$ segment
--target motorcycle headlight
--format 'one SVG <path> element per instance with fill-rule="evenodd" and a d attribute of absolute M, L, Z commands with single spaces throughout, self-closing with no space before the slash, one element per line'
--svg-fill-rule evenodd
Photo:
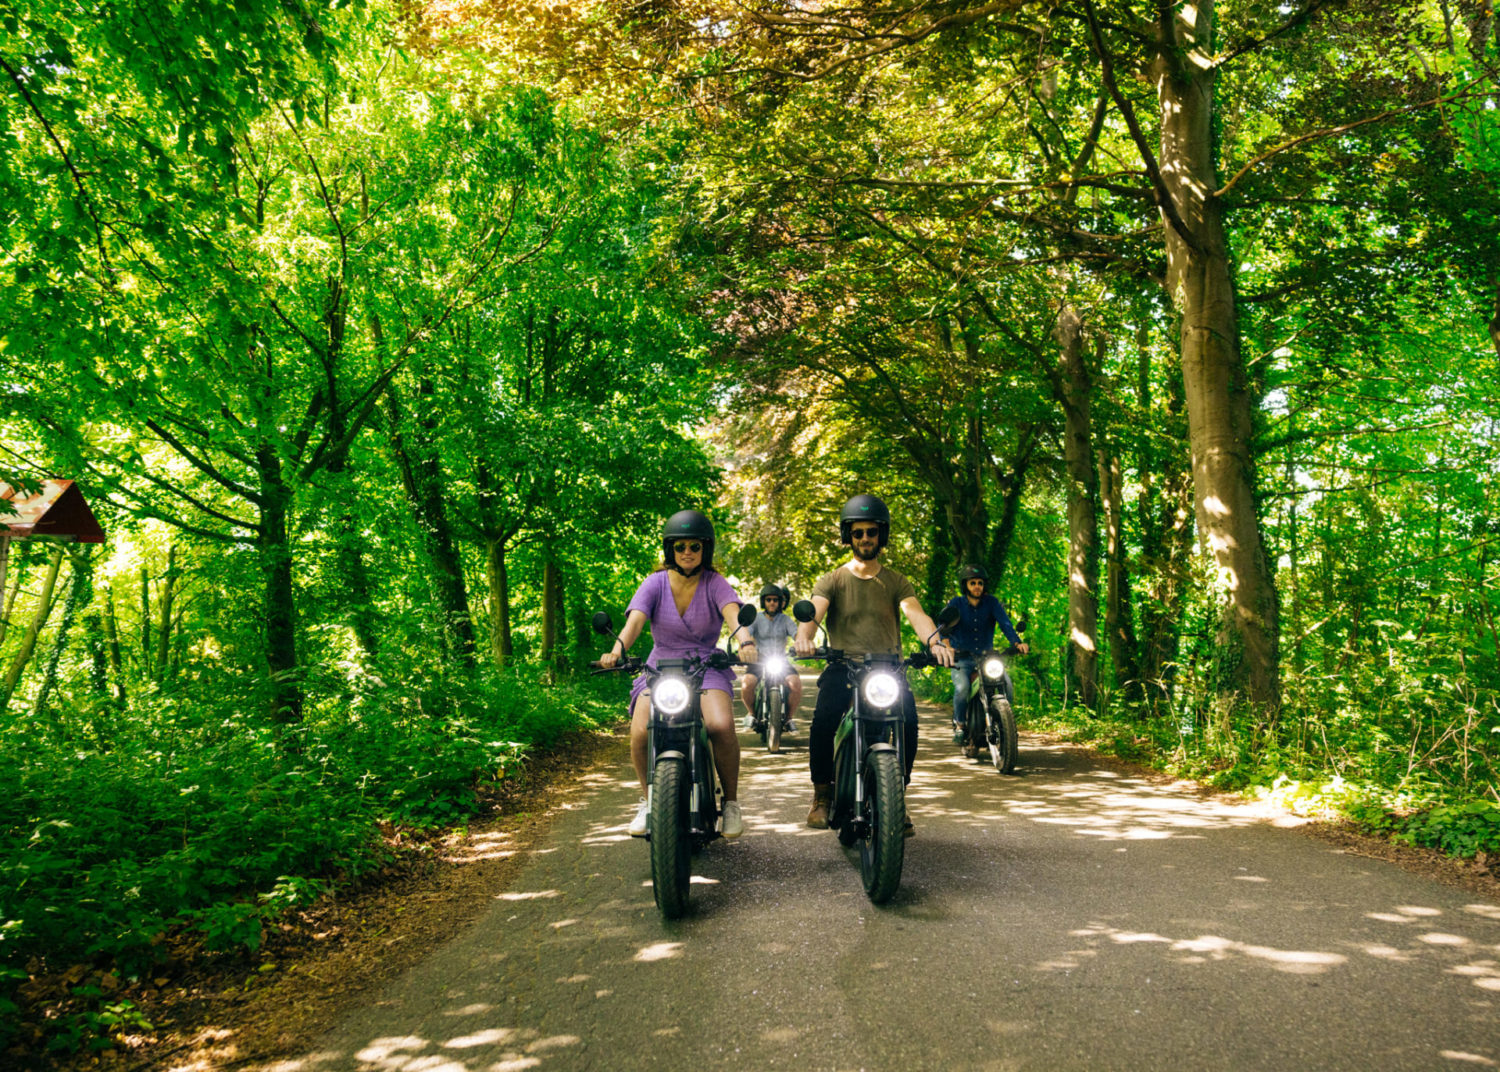
<path fill-rule="evenodd" d="M 885 672 L 875 672 L 866 677 L 863 686 L 864 699 L 874 708 L 892 708 L 900 699 L 900 685 L 895 675 Z"/>
<path fill-rule="evenodd" d="M 671 716 L 679 715 L 687 709 L 691 698 L 691 691 L 687 683 L 679 677 L 660 677 L 656 682 L 652 690 L 653 701 L 659 712 Z"/>
<path fill-rule="evenodd" d="M 770 656 L 763 661 L 763 666 L 765 671 L 768 676 L 778 676 L 784 674 L 788 667 L 788 662 L 784 657 L 778 656 Z"/>
<path fill-rule="evenodd" d="M 999 681 L 1005 673 L 1005 667 L 1002 659 L 996 656 L 984 660 L 981 669 L 985 678 L 994 681 Z"/>

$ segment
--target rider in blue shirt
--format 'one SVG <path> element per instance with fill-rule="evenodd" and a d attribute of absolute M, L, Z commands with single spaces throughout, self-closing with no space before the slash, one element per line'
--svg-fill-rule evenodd
<path fill-rule="evenodd" d="M 980 655 L 993 647 L 994 632 L 997 624 L 1009 641 L 1024 655 L 1030 648 L 1022 642 L 1005 608 L 996 597 L 987 592 L 988 573 L 981 565 L 966 565 L 958 574 L 961 595 L 951 600 L 948 606 L 958 608 L 960 620 L 949 633 L 949 640 L 953 647 L 973 654 L 957 656 L 951 671 L 954 693 L 953 702 L 954 742 L 963 743 L 965 731 L 965 713 L 970 694 L 970 683 Z M 1013 704 L 1013 688 L 1007 674 L 1004 684 L 1007 700 Z"/>

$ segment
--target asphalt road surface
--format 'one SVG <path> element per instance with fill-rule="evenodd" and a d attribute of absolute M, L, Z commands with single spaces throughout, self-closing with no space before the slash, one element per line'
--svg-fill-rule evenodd
<path fill-rule="evenodd" d="M 666 925 L 654 908 L 646 843 L 624 834 L 637 795 L 625 750 L 584 776 L 584 788 L 484 918 L 322 1039 L 311 1054 L 272 1066 L 278 1072 L 482 1072 L 725 1068 L 819 1070 L 1027 1069 L 1464 1070 L 1500 1068 L 1500 906 L 1280 827 L 1275 814 L 1112 772 L 1073 750 L 1022 738 L 1021 766 L 1012 778 L 956 755 L 943 711 L 927 708 L 908 805 L 919 832 L 908 844 L 902 887 L 890 905 L 873 907 L 862 893 L 857 855 L 803 824 L 810 797 L 805 748 L 811 689 L 787 752 L 772 757 L 743 733 L 745 836 L 714 843 L 695 859 L 691 917 Z"/>

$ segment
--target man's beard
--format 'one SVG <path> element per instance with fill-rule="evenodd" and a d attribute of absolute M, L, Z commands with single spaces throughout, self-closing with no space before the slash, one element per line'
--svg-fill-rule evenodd
<path fill-rule="evenodd" d="M 870 561 L 874 560 L 879 556 L 881 549 L 878 542 L 867 550 L 862 549 L 859 544 L 852 545 L 853 549 L 853 554 L 858 558 L 864 561 Z"/>

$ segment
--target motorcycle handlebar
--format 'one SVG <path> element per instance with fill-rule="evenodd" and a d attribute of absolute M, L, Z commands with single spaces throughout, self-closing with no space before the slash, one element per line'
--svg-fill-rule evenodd
<path fill-rule="evenodd" d="M 1003 649 L 988 649 L 982 650 L 962 649 L 954 648 L 955 657 L 967 657 L 980 658 L 993 652 L 1004 657 L 1020 656 L 1021 652 L 1018 647 L 1013 645 Z"/>

